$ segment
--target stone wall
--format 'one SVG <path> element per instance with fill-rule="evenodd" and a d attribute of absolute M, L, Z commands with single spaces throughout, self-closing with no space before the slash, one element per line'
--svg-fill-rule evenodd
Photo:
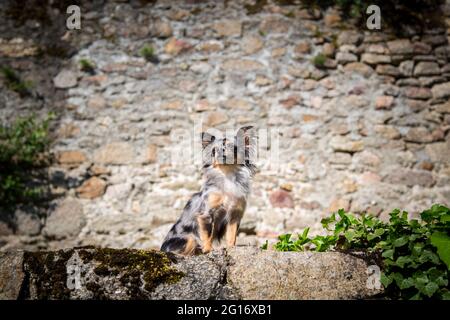
<path fill-rule="evenodd" d="M 413 215 L 437 202 L 450 205 L 450 76 L 448 28 L 434 28 L 402 39 L 385 29 L 381 32 L 360 30 L 332 9 L 325 12 L 304 10 L 300 5 L 282 6 L 270 3 L 254 12 L 242 1 L 157 2 L 145 5 L 140 2 L 109 1 L 106 5 L 82 9 L 82 30 L 66 31 L 60 26 L 53 31 L 61 43 L 71 48 L 67 57 L 51 59 L 43 64 L 32 49 L 50 34 L 29 39 L 26 25 L 10 30 L 0 44 L 2 59 L 33 79 L 41 96 L 39 113 L 56 109 L 59 116 L 55 129 L 56 140 L 52 147 L 56 162 L 49 170 L 54 198 L 47 214 L 38 217 L 18 212 L 14 227 L 0 221 L 2 250 L 14 248 L 58 248 L 76 245 L 95 245 L 109 247 L 157 248 L 191 195 L 201 187 L 200 168 L 188 158 L 189 145 L 182 146 L 181 165 L 172 163 L 169 156 L 180 146 L 176 138 L 181 129 L 193 133 L 195 123 L 202 119 L 206 125 L 223 129 L 252 124 L 259 128 L 279 132 L 281 169 L 275 172 L 263 166 L 255 177 L 251 199 L 243 221 L 238 243 L 255 245 L 282 232 L 297 232 L 310 225 L 312 234 L 320 232 L 320 219 L 340 207 L 355 212 L 368 211 L 385 219 L 392 208 L 404 208 Z M 7 119 L 17 116 L 17 110 L 33 110 L 36 98 L 19 98 L 15 93 L 3 88 L 1 116 Z M 153 46 L 158 61 L 148 62 L 138 54 L 143 45 Z M 80 70 L 79 60 L 84 58 L 96 64 L 94 75 Z M 450 6 L 448 2 L 442 9 L 442 19 L 449 28 Z"/>
<path fill-rule="evenodd" d="M 256 248 L 242 247 L 227 251 L 219 250 L 207 255 L 185 257 L 153 251 L 129 249 L 104 249 L 81 248 L 42 252 L 26 252 L 20 251 L 0 252 L 0 299 L 102 299 L 124 300 L 133 299 L 173 299 L 192 300 L 242 299 L 263 300 L 311 299 L 367 299 L 381 297 L 383 290 L 377 277 L 372 274 L 376 265 L 355 256 L 334 252 L 323 253 L 262 251 Z"/>

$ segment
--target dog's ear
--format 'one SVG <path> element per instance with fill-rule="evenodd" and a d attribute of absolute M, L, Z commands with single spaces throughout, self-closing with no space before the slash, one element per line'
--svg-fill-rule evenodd
<path fill-rule="evenodd" d="M 215 140 L 215 136 L 212 135 L 207 132 L 203 132 L 201 133 L 202 147 L 204 148 L 206 147 Z"/>
<path fill-rule="evenodd" d="M 248 146 L 252 143 L 252 139 L 256 138 L 255 137 L 255 130 L 253 126 L 244 126 L 246 127 L 242 127 L 237 131 L 236 135 L 238 142 L 242 143 L 246 146 Z"/>
<path fill-rule="evenodd" d="M 238 149 L 237 160 L 239 164 L 250 163 L 254 163 L 256 159 L 257 143 L 257 138 L 256 129 L 252 126 L 246 126 L 239 129 L 236 134 L 236 144 Z"/>

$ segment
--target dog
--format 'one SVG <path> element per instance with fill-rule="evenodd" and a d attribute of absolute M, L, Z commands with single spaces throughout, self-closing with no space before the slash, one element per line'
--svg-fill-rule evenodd
<path fill-rule="evenodd" d="M 200 191 L 192 196 L 184 208 L 181 216 L 169 231 L 162 244 L 161 251 L 170 252 L 186 255 L 191 255 L 211 252 L 213 240 L 219 241 L 225 236 L 227 247 L 235 246 L 237 236 L 241 220 L 245 210 L 251 186 L 251 180 L 255 173 L 256 167 L 254 159 L 256 139 L 255 130 L 251 125 L 239 129 L 232 138 L 222 137 L 205 132 L 201 134 L 202 141 L 203 171 L 204 182 Z"/>

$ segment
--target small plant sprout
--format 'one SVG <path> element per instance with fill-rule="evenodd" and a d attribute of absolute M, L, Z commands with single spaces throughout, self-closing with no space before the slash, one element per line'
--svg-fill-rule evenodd
<path fill-rule="evenodd" d="M 31 93 L 30 91 L 32 84 L 30 81 L 23 81 L 16 73 L 13 69 L 7 66 L 4 66 L 0 67 L 0 72 L 2 75 L 4 79 L 7 88 L 16 92 L 21 96 L 26 96 L 30 94 Z"/>
<path fill-rule="evenodd" d="M 145 45 L 140 49 L 139 54 L 141 56 L 147 61 L 154 63 L 158 63 L 159 61 L 156 55 L 155 56 L 155 51 L 153 47 L 149 45 Z"/>
<path fill-rule="evenodd" d="M 95 72 L 95 64 L 87 59 L 83 58 L 79 60 L 80 68 L 82 71 L 92 74 L 96 73 Z"/>
<path fill-rule="evenodd" d="M 315 67 L 319 68 L 323 68 L 325 64 L 327 58 L 326 57 L 324 54 L 320 53 L 314 57 L 312 61 Z"/>

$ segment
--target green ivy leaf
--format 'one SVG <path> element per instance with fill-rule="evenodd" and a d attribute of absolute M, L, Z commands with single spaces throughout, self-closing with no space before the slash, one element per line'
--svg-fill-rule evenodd
<path fill-rule="evenodd" d="M 429 209 L 422 212 L 421 215 L 422 220 L 427 221 L 425 222 L 430 222 L 435 219 L 437 219 L 442 215 L 446 214 L 450 214 L 450 209 L 444 206 L 435 204 Z"/>
<path fill-rule="evenodd" d="M 398 272 L 394 272 L 396 273 L 392 273 L 392 275 L 393 279 L 398 287 L 400 287 L 404 279 L 402 274 Z"/>
<path fill-rule="evenodd" d="M 408 243 L 409 241 L 409 240 L 407 236 L 401 236 L 403 237 L 398 237 L 400 238 L 395 239 L 393 243 L 394 247 L 401 247 Z"/>
<path fill-rule="evenodd" d="M 421 255 L 418 257 L 417 262 L 421 263 L 425 263 L 430 261 L 434 263 L 435 264 L 439 264 L 440 259 L 439 258 L 435 253 L 428 249 L 424 249 Z"/>
<path fill-rule="evenodd" d="M 307 236 L 309 232 L 310 228 L 308 226 L 303 232 L 301 236 L 302 239 L 307 239 Z"/>
<path fill-rule="evenodd" d="M 267 250 L 268 248 L 268 240 L 265 241 L 265 242 L 261 247 L 262 250 Z"/>
<path fill-rule="evenodd" d="M 431 236 L 431 241 L 432 245 L 436 247 L 439 257 L 446 265 L 449 270 L 450 268 L 450 236 L 442 232 L 434 232 Z"/>
<path fill-rule="evenodd" d="M 439 269 L 435 267 L 431 267 L 427 272 L 428 278 L 436 283 L 440 286 L 446 286 L 448 285 L 447 272 Z"/>
<path fill-rule="evenodd" d="M 415 288 L 416 288 L 422 293 L 427 295 L 425 287 L 429 282 L 429 280 L 426 274 L 422 271 L 417 271 L 413 276 Z"/>
<path fill-rule="evenodd" d="M 370 241 L 378 237 L 382 236 L 385 232 L 385 230 L 381 228 L 376 228 L 378 229 L 375 229 L 374 233 L 369 234 L 367 237 L 368 240 Z"/>
<path fill-rule="evenodd" d="M 401 281 L 399 287 L 402 290 L 407 289 L 414 286 L 414 282 L 415 283 L 413 278 L 409 277 L 410 278 L 406 278 Z"/>
<path fill-rule="evenodd" d="M 393 260 L 394 250 L 395 249 L 390 249 L 388 250 L 387 250 L 382 253 L 382 257 L 384 258 L 388 258 Z"/>
<path fill-rule="evenodd" d="M 444 300 L 450 300 L 450 291 L 443 289 L 445 290 L 441 290 L 444 292 L 441 292 L 441 299 Z"/>
<path fill-rule="evenodd" d="M 391 275 L 388 275 L 384 272 L 382 272 L 380 277 L 380 281 L 386 289 L 391 283 L 392 283 L 393 279 Z"/>
<path fill-rule="evenodd" d="M 439 289 L 439 287 L 435 282 L 431 282 L 431 281 L 424 287 L 423 292 L 425 294 L 429 297 L 432 297 L 435 292 Z"/>
<path fill-rule="evenodd" d="M 292 235 L 290 234 L 283 234 L 285 235 L 281 235 L 277 238 L 282 242 L 289 242 Z"/>
<path fill-rule="evenodd" d="M 420 300 L 422 299 L 421 296 L 420 292 L 418 292 L 409 299 L 411 300 Z"/>
<path fill-rule="evenodd" d="M 396 265 L 400 267 L 401 268 L 402 268 L 407 264 L 412 262 L 412 258 L 409 256 L 400 256 L 396 261 Z"/>
<path fill-rule="evenodd" d="M 329 227 L 330 224 L 336 222 L 336 216 L 334 212 L 329 218 L 323 218 L 321 221 L 322 226 L 327 230 L 330 230 Z"/>
<path fill-rule="evenodd" d="M 346 239 L 347 239 L 350 243 L 352 240 L 355 236 L 355 231 L 353 230 L 350 230 L 346 231 L 344 235 Z"/>

